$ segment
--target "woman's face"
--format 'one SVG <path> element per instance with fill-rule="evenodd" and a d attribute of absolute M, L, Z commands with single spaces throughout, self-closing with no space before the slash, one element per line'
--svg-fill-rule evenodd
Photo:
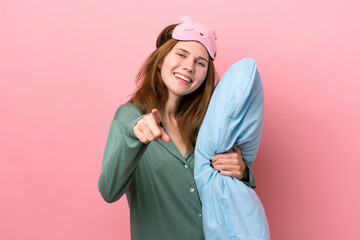
<path fill-rule="evenodd" d="M 179 41 L 166 56 L 160 67 L 162 79 L 166 86 L 169 92 L 169 97 L 173 97 L 180 98 L 195 91 L 202 84 L 206 77 L 209 63 L 209 56 L 207 50 L 202 44 L 195 41 Z"/>

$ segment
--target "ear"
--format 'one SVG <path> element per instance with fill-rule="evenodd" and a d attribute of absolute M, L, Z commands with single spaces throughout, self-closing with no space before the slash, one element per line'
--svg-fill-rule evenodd
<path fill-rule="evenodd" d="M 160 71 L 161 70 L 162 64 L 163 63 L 159 63 L 157 67 Z"/>

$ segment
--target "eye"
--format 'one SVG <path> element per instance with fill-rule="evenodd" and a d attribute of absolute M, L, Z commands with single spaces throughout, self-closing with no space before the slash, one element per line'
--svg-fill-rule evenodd
<path fill-rule="evenodd" d="M 181 57 L 185 57 L 185 55 L 183 53 L 179 52 L 176 54 Z"/>
<path fill-rule="evenodd" d="M 198 64 L 198 65 L 202 67 L 206 67 L 206 65 L 202 62 L 200 61 L 196 63 Z"/>

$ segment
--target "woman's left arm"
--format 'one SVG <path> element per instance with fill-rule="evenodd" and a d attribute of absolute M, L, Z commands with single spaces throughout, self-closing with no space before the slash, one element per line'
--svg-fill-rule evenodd
<path fill-rule="evenodd" d="M 230 176 L 235 178 L 241 181 L 248 186 L 254 188 L 256 187 L 255 181 L 253 176 L 253 172 L 251 167 L 242 157 L 241 150 L 236 146 L 232 147 L 233 152 L 228 153 L 224 153 L 216 155 L 210 159 L 210 165 L 213 169 L 218 171 L 220 175 Z"/>

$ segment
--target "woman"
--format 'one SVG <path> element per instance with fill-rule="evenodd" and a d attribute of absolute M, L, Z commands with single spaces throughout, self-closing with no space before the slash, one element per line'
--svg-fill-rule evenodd
<path fill-rule="evenodd" d="M 110 130 L 105 149 L 101 173 L 99 180 L 99 189 L 104 199 L 108 202 L 114 202 L 126 193 L 130 210 L 131 230 L 131 239 L 197 239 L 204 239 L 201 204 L 194 180 L 194 149 L 199 128 L 206 111 L 215 84 L 215 71 L 213 62 L 216 52 L 215 33 L 200 24 L 191 21 L 190 17 L 182 17 L 182 24 L 168 26 L 160 34 L 157 40 L 156 49 L 145 61 L 137 77 L 138 89 L 129 102 L 119 107 L 111 124 Z M 245 180 L 249 179 L 247 167 L 242 159 L 241 150 L 235 147 L 235 153 L 226 153 L 215 156 L 212 167 L 221 174 L 233 176 L 240 180 Z"/>

